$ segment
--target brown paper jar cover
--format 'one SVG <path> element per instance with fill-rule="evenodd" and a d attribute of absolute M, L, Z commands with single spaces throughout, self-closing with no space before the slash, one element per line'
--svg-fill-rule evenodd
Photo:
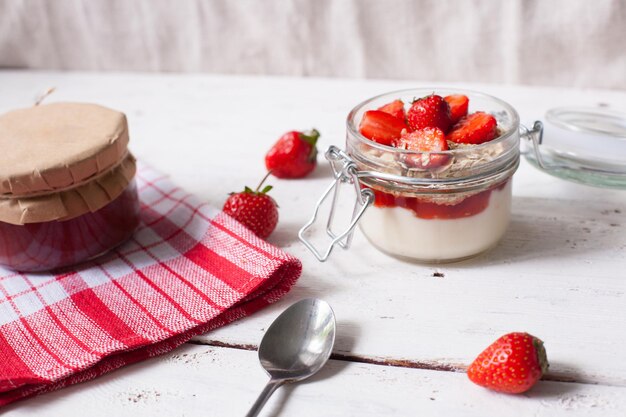
<path fill-rule="evenodd" d="M 56 220 L 66 220 L 100 209 L 120 195 L 134 177 L 136 167 L 134 158 L 127 150 L 129 137 L 126 116 L 122 113 L 99 105 L 83 103 L 53 103 L 8 112 L 0 116 L 0 180 L 0 221 L 15 224 L 35 223 Z"/>

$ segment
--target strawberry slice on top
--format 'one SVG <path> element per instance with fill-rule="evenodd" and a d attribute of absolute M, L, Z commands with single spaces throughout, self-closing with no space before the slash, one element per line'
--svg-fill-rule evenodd
<path fill-rule="evenodd" d="M 404 101 L 398 99 L 384 105 L 377 110 L 387 113 L 404 121 L 406 116 L 404 105 Z"/>
<path fill-rule="evenodd" d="M 453 124 L 458 122 L 461 118 L 467 115 L 468 111 L 469 103 L 469 99 L 466 95 L 456 94 L 454 95 L 449 95 L 443 98 L 450 107 L 450 113 L 451 121 Z"/>
<path fill-rule="evenodd" d="M 414 101 L 408 111 L 406 116 L 409 127 L 413 130 L 417 130 L 429 127 L 440 128 L 445 134 L 452 124 L 450 113 L 450 106 L 441 96 L 433 94 Z"/>
<path fill-rule="evenodd" d="M 360 123 L 359 128 L 360 133 L 367 138 L 376 142 L 386 145 L 391 146 L 394 140 L 400 138 L 402 131 L 407 129 L 406 123 L 401 119 L 383 111 L 377 110 L 371 110 L 366 112 L 365 112 Z"/>
<path fill-rule="evenodd" d="M 408 166 L 423 169 L 432 169 L 446 164 L 449 159 L 449 155 L 433 154 L 430 152 L 439 152 L 448 150 L 448 145 L 444 133 L 441 129 L 434 127 L 428 127 L 410 132 L 404 132 L 399 140 L 395 141 L 395 146 L 399 148 L 414 151 L 423 152 L 418 154 L 402 155 L 404 161 Z"/>
<path fill-rule="evenodd" d="M 490 114 L 482 112 L 475 112 L 464 117 L 459 121 L 447 135 L 447 140 L 457 143 L 468 144 L 481 144 L 492 140 L 498 136 L 497 122 L 494 116 Z"/>

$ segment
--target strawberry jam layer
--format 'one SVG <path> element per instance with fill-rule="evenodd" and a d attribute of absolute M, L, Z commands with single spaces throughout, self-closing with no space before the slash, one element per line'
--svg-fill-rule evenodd
<path fill-rule="evenodd" d="M 490 249 L 504 236 L 510 220 L 512 194 L 511 180 L 504 182 L 504 187 L 495 187 L 474 198 L 470 202 L 463 201 L 455 206 L 423 205 L 424 201 L 419 202 L 419 214 L 430 217 L 418 217 L 413 209 L 407 209 L 401 206 L 373 206 L 367 209 L 359 224 L 362 232 L 375 247 L 391 255 L 422 262 L 449 262 L 469 258 Z M 485 209 L 471 216 L 467 216 L 484 205 L 483 196 L 488 196 Z M 445 217 L 451 215 L 460 216 L 455 218 Z M 406 199 L 413 204 L 415 199 Z M 429 208 L 428 213 L 423 207 Z"/>
<path fill-rule="evenodd" d="M 65 221 L 54 221 L 17 225 L 0 222 L 0 264 L 19 271 L 43 271 L 78 263 L 102 254 L 120 244 L 130 237 L 139 223 L 139 202 L 135 183 L 133 180 L 122 194 L 105 206 L 94 212 L 90 212 Z"/>
<path fill-rule="evenodd" d="M 411 210 L 418 218 L 425 219 L 455 219 L 474 216 L 484 211 L 488 206 L 491 194 L 495 190 L 502 190 L 506 185 L 508 181 L 504 182 L 479 193 L 468 197 L 458 203 L 453 205 L 439 204 L 416 197 L 408 197 L 398 196 L 378 190 L 372 189 L 375 196 L 374 206 L 379 208 L 392 207 L 401 207 Z"/>

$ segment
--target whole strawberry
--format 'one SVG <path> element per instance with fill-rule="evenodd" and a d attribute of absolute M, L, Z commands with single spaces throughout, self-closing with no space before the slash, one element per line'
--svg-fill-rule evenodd
<path fill-rule="evenodd" d="M 273 188 L 269 185 L 258 191 L 269 174 L 268 172 L 255 191 L 246 186 L 243 192 L 235 193 L 231 193 L 223 207 L 223 211 L 247 227 L 259 237 L 265 239 L 272 233 L 278 222 L 278 214 L 277 205 L 273 198 L 266 194 Z"/>
<path fill-rule="evenodd" d="M 530 389 L 548 369 L 548 363 L 545 349 L 541 340 L 527 333 L 516 332 L 507 334 L 501 337 L 479 354 L 468 369 L 467 374 L 471 381 L 486 388 L 505 393 L 521 393 Z"/>
<path fill-rule="evenodd" d="M 266 155 L 265 162 L 267 169 L 275 176 L 279 178 L 300 178 L 304 177 L 314 170 L 317 162 L 317 151 L 316 144 L 321 134 L 315 129 L 305 132 L 291 131 L 286 133 L 277 141 Z"/>
<path fill-rule="evenodd" d="M 417 130 L 429 127 L 438 128 L 447 133 L 451 125 L 450 105 L 440 96 L 435 94 L 414 100 L 406 115 L 409 127 L 413 130 Z"/>

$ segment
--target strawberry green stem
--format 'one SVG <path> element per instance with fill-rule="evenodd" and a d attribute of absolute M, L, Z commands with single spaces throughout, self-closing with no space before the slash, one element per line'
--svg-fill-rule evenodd
<path fill-rule="evenodd" d="M 261 188 L 263 184 L 271 174 L 272 172 L 273 171 L 268 171 L 259 184 L 256 188 L 255 191 L 255 193 L 259 193 L 259 191 Z"/>
<path fill-rule="evenodd" d="M 549 363 L 547 357 L 546 351 L 542 341 L 536 338 L 533 338 L 533 342 L 537 356 L 538 362 L 542 372 L 542 375 L 546 373 L 549 367 Z"/>
<path fill-rule="evenodd" d="M 317 151 L 316 144 L 320 136 L 319 131 L 314 128 L 308 131 L 300 132 L 299 137 L 306 142 L 311 146 L 311 150 L 308 157 L 308 161 L 315 161 L 317 157 Z"/>
<path fill-rule="evenodd" d="M 315 147 L 320 135 L 319 131 L 313 128 L 313 129 L 306 131 L 300 132 L 300 138 L 308 143 L 313 147 Z"/>

